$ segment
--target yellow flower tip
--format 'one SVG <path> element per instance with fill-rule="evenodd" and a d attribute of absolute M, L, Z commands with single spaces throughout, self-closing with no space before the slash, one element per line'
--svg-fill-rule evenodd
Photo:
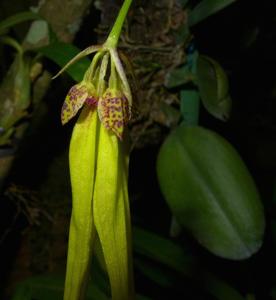
<path fill-rule="evenodd" d="M 103 95 L 99 100 L 98 105 L 98 112 L 100 120 L 106 129 L 112 131 L 121 141 L 123 138 L 124 128 L 130 119 L 130 110 L 129 103 L 127 98 L 121 91 L 116 89 L 108 88 Z"/>
<path fill-rule="evenodd" d="M 92 83 L 85 81 L 83 81 L 73 86 L 69 91 L 66 97 L 61 110 L 61 121 L 62 125 L 66 124 L 69 120 L 73 118 L 84 104 L 85 103 L 86 103 L 91 106 L 92 109 L 96 108 L 98 100 L 96 93 L 96 89 Z"/>

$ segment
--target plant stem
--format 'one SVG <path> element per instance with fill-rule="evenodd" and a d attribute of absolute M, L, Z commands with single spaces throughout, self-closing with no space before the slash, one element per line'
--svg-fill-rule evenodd
<path fill-rule="evenodd" d="M 192 126 L 196 126 L 198 124 L 199 114 L 199 109 L 200 103 L 199 94 L 197 90 L 191 89 L 184 89 L 186 90 L 182 90 L 180 94 L 181 96 L 180 108 L 182 117 L 183 119 L 183 124 Z"/>
<path fill-rule="evenodd" d="M 106 46 L 109 47 L 115 48 L 117 45 L 122 28 L 124 22 L 128 12 L 130 6 L 132 2 L 132 0 L 125 0 L 120 10 L 116 20 L 112 29 L 105 43 Z"/>

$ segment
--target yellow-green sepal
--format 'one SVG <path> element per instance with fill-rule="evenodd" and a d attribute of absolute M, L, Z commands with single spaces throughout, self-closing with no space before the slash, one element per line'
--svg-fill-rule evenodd
<path fill-rule="evenodd" d="M 89 270 L 95 236 L 95 229 L 93 217 L 92 199 L 94 190 L 95 172 L 95 165 L 97 157 L 97 150 L 96 148 L 98 137 L 97 133 L 99 124 L 97 113 L 89 108 L 89 106 L 85 106 L 82 111 L 78 120 L 74 128 L 71 140 L 69 156 L 73 204 L 70 226 L 67 266 L 64 296 L 64 300 L 80 300 L 85 298 L 86 285 L 88 280 Z"/>
<path fill-rule="evenodd" d="M 123 145 L 114 134 L 110 132 L 101 124 L 100 129 L 99 143 L 97 163 L 97 168 L 93 204 L 95 225 L 102 247 L 110 282 L 113 300 L 130 300 L 134 299 L 134 289 L 133 285 L 131 256 L 130 219 L 127 188 L 127 170 L 128 158 L 126 153 L 124 152 Z"/>

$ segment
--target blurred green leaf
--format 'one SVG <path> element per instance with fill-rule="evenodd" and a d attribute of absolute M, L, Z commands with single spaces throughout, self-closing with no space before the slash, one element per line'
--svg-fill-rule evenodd
<path fill-rule="evenodd" d="M 13 296 L 11 300 L 30 300 L 34 299 L 39 300 L 58 300 L 63 299 L 64 277 L 56 274 L 47 275 L 37 276 L 29 278 L 22 282 L 17 285 Z M 89 284 L 87 294 L 87 300 L 109 300 L 94 284 Z"/>
<path fill-rule="evenodd" d="M 63 299 L 64 280 L 64 276 L 55 274 L 51 274 L 45 275 L 31 277 L 19 283 L 16 287 L 13 295 L 11 300 L 59 300 Z M 90 282 L 88 286 L 86 300 L 109 300 L 110 298 L 105 295 L 94 283 L 95 282 Z M 152 300 L 149 298 L 138 294 L 136 299 L 143 300 Z"/>
<path fill-rule="evenodd" d="M 134 226 L 133 231 L 133 235 L 134 251 L 138 253 L 146 256 L 150 258 L 155 261 L 160 262 L 165 265 L 184 274 L 189 275 L 193 270 L 195 265 L 195 261 L 193 257 L 186 251 L 177 245 L 173 242 L 167 239 L 150 232 Z"/>
<path fill-rule="evenodd" d="M 229 87 L 228 80 L 227 76 L 221 66 L 214 60 L 206 56 L 200 55 L 197 61 L 197 81 L 200 93 L 204 106 L 210 114 L 219 119 L 225 121 L 229 118 L 230 113 L 231 109 L 232 101 L 229 95 Z"/>
<path fill-rule="evenodd" d="M 194 52 L 187 55 L 185 64 L 184 64 L 178 68 L 172 70 L 166 75 L 165 80 L 165 86 L 168 88 L 173 88 L 178 87 L 187 83 L 194 81 L 196 76 L 196 64 L 198 57 L 198 53 L 199 52 L 195 51 Z"/>
<path fill-rule="evenodd" d="M 139 254 L 167 266 L 185 276 L 194 280 L 198 283 L 199 288 L 202 288 L 219 300 L 244 300 L 237 290 L 236 290 L 227 283 L 221 279 L 219 279 L 214 275 L 204 270 L 197 262 L 196 258 L 186 251 L 179 245 L 171 241 L 152 232 L 136 227 L 133 228 L 134 238 L 134 251 Z M 149 263 L 145 263 L 140 259 L 135 258 L 135 265 L 144 275 L 161 286 L 165 287 L 172 284 L 173 279 L 171 275 L 168 277 L 169 272 L 165 273 L 159 270 L 159 268 L 153 268 Z"/>
<path fill-rule="evenodd" d="M 198 5 L 193 8 L 189 15 L 188 20 L 190 26 L 194 26 L 195 25 L 201 21 L 214 14 L 223 9 L 231 4 L 237 0 L 202 0 Z"/>
<path fill-rule="evenodd" d="M 211 252 L 222 257 L 232 259 L 244 259 L 249 257 L 261 247 L 264 230 L 264 217 L 263 208 L 257 190 L 249 172 L 238 154 L 230 144 L 216 133 L 197 126 L 181 126 L 172 132 L 160 149 L 157 164 L 158 177 L 161 189 L 167 202 L 180 224 L 189 230 L 198 241 Z"/>
<path fill-rule="evenodd" d="M 30 300 L 34 298 L 40 300 L 49 299 L 53 300 L 57 300 L 62 299 L 63 294 L 63 290 L 64 278 L 60 276 L 52 275 L 42 276 L 32 277 L 22 282 L 17 286 L 12 300 L 26 299 Z"/>
<path fill-rule="evenodd" d="M 245 298 L 237 291 L 226 283 L 226 282 L 219 278 L 208 272 L 205 272 L 203 282 L 203 284 L 206 290 L 217 299 L 222 300 L 245 300 Z"/>
<path fill-rule="evenodd" d="M 48 46 L 38 49 L 38 51 L 53 61 L 61 67 L 62 67 L 76 55 L 81 51 L 76 47 L 71 44 L 62 43 L 60 42 L 55 42 L 57 43 L 53 43 Z M 66 71 L 75 81 L 80 82 L 82 79 L 85 72 L 89 66 L 90 62 L 91 61 L 87 58 L 82 58 L 67 69 Z"/>
<path fill-rule="evenodd" d="M 32 292 L 31 288 L 27 285 L 23 283 L 21 283 L 17 285 L 15 291 L 13 295 L 12 300 L 32 300 Z"/>
<path fill-rule="evenodd" d="M 26 12 L 21 12 L 13 15 L 0 22 L 0 34 L 1 34 L 7 30 L 7 29 L 20 23 L 26 21 L 42 19 L 39 15 L 33 12 L 29 11 L 24 11 Z"/>
<path fill-rule="evenodd" d="M 168 88 L 174 88 L 180 86 L 193 80 L 194 78 L 194 76 L 191 71 L 190 66 L 189 66 L 186 64 L 180 67 L 175 69 L 174 69 L 167 74 L 165 80 L 165 86 Z"/>
<path fill-rule="evenodd" d="M 167 270 L 165 273 L 163 269 L 163 271 L 155 265 L 151 263 L 141 259 L 135 258 L 134 263 L 135 267 L 145 276 L 147 277 L 154 282 L 163 287 L 167 288 L 172 286 L 174 281 L 172 276 L 171 275 Z"/>

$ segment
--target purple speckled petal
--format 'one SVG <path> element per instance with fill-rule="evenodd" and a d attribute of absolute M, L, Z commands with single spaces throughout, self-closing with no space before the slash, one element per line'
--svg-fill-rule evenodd
<path fill-rule="evenodd" d="M 103 96 L 98 103 L 98 111 L 99 117 L 106 129 L 113 131 L 120 140 L 122 140 L 123 136 L 124 127 L 130 119 L 130 115 L 128 99 L 119 91 L 110 89 L 107 89 Z"/>
<path fill-rule="evenodd" d="M 63 125 L 76 115 L 79 110 L 83 105 L 85 101 L 89 100 L 90 102 L 92 101 L 88 99 L 95 99 L 96 102 L 96 92 L 94 87 L 91 83 L 87 82 L 81 82 L 81 83 L 74 85 L 69 91 L 65 99 L 61 112 L 61 121 Z"/>

